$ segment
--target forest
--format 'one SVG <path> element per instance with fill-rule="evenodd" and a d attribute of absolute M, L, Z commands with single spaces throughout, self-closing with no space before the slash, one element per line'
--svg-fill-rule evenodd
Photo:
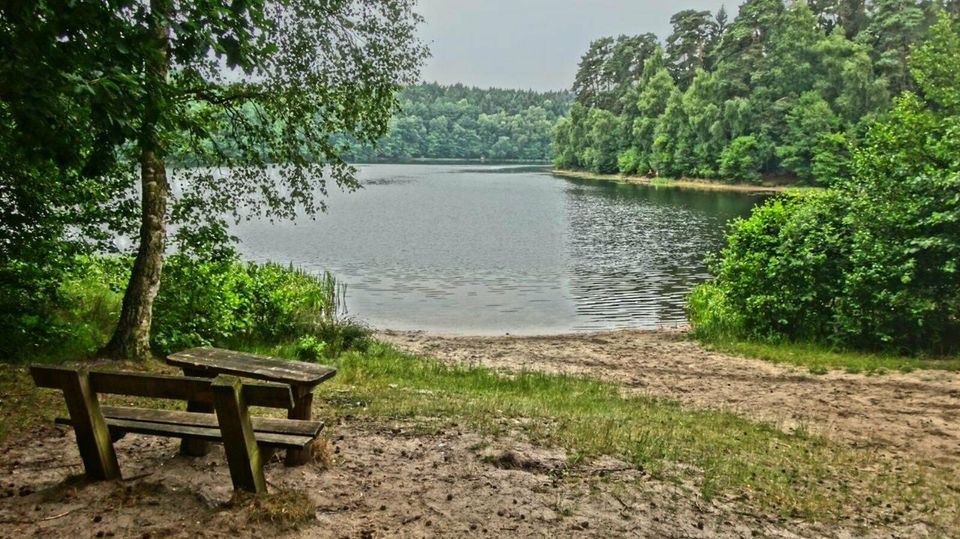
<path fill-rule="evenodd" d="M 386 160 L 394 161 L 423 158 L 436 159 L 476 159 L 546 161 L 552 158 L 551 130 L 559 118 L 566 116 L 573 97 L 568 91 L 543 92 L 507 89 L 483 89 L 456 84 L 423 83 L 405 87 L 398 96 L 400 110 L 390 121 L 388 133 L 375 143 L 351 144 L 341 136 L 338 141 L 350 145 L 344 156 L 349 160 L 359 162 Z"/>
<path fill-rule="evenodd" d="M 810 125 L 806 137 L 788 138 L 774 149 L 781 166 L 795 173 L 808 169 L 830 188 L 773 198 L 730 225 L 725 246 L 710 264 L 714 278 L 696 288 L 689 298 L 688 315 L 696 333 L 705 339 L 742 339 L 779 343 L 815 343 L 843 349 L 883 350 L 901 354 L 949 355 L 960 349 L 960 280 L 956 261 L 960 251 L 960 88 L 960 25 L 956 16 L 940 10 L 936 23 L 924 31 L 926 37 L 903 53 L 905 71 L 897 76 L 898 63 L 877 63 L 891 74 L 880 78 L 888 90 L 900 92 L 882 112 L 865 112 L 864 118 L 846 128 L 853 134 L 819 131 L 812 120 L 830 118 L 831 106 L 818 94 L 806 92 L 796 101 L 799 108 L 804 101 L 819 102 L 820 113 L 789 111 L 784 119 L 787 136 L 799 125 Z M 724 174 L 733 148 L 742 148 L 745 135 L 733 140 L 720 154 L 719 171 Z M 834 139 L 849 138 L 833 151 L 816 146 Z M 834 175 L 818 176 L 824 162 L 836 163 Z M 786 13 L 806 15 L 807 9 L 799 4 Z M 807 153 L 795 152 L 799 140 L 807 140 Z M 797 115 L 808 118 L 798 124 Z"/>
<path fill-rule="evenodd" d="M 907 66 L 911 49 L 926 40 L 940 10 L 956 14 L 960 8 L 958 1 L 906 0 L 812 0 L 808 2 L 784 2 L 780 0 L 747 0 L 733 19 L 722 7 L 718 12 L 682 10 L 671 17 L 673 31 L 662 44 L 654 34 L 597 38 L 580 61 L 573 89 L 576 98 L 568 119 L 560 120 L 554 132 L 557 167 L 658 177 L 697 177 L 744 183 L 777 180 L 830 186 L 851 173 L 851 153 L 862 143 L 870 125 L 886 116 L 896 95 L 917 89 L 918 82 Z"/>

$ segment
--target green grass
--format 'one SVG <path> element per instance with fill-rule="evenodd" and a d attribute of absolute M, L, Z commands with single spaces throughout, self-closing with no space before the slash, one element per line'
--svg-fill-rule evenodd
<path fill-rule="evenodd" d="M 485 368 L 452 365 L 402 353 L 386 345 L 374 344 L 367 353 L 346 353 L 337 360 L 338 376 L 319 387 L 318 396 L 326 402 L 321 406 L 341 416 L 405 422 L 420 430 L 431 433 L 452 424 L 467 426 L 487 435 L 518 435 L 534 444 L 565 448 L 572 464 L 601 455 L 612 455 L 652 474 L 656 479 L 691 485 L 708 499 L 734 500 L 757 509 L 806 520 L 829 521 L 852 520 L 869 515 L 877 523 L 906 512 L 918 511 L 950 528 L 957 525 L 960 494 L 950 486 L 955 479 L 949 471 L 914 463 L 896 462 L 867 450 L 851 449 L 806 432 L 784 433 L 772 425 L 747 420 L 731 413 L 687 408 L 676 402 L 624 394 L 621 387 L 589 378 L 531 372 L 505 373 Z M 257 351 L 282 355 L 282 347 Z"/>
<path fill-rule="evenodd" d="M 726 339 L 703 341 L 708 347 L 725 352 L 742 355 L 776 363 L 793 365 L 808 368 L 811 372 L 819 374 L 834 370 L 843 370 L 853 373 L 880 374 L 891 371 L 907 372 L 918 369 L 960 371 L 960 357 L 930 358 L 902 356 L 890 354 L 835 350 L 821 345 L 804 343 L 789 343 L 781 344 Z"/>
<path fill-rule="evenodd" d="M 676 179 L 672 178 L 655 177 L 650 179 L 650 184 L 657 186 L 672 186 L 676 184 Z"/>
<path fill-rule="evenodd" d="M 727 412 L 693 409 L 671 401 L 626 394 L 621 386 L 589 378 L 533 372 L 506 373 L 484 368 L 449 364 L 403 353 L 377 342 L 365 352 L 348 352 L 331 361 L 338 369 L 338 376 L 318 388 L 318 411 L 330 418 L 358 417 L 376 421 L 402 422 L 416 432 L 436 432 L 455 425 L 490 436 L 509 435 L 538 445 L 565 448 L 571 466 L 608 454 L 648 472 L 656 480 L 683 485 L 710 499 L 734 503 L 756 514 L 773 513 L 802 520 L 872 526 L 920 517 L 946 532 L 960 530 L 960 495 L 953 470 L 884 457 L 871 450 L 849 448 L 802 430 L 788 434 L 768 424 L 748 420 Z M 24 434 L 62 407 L 62 397 L 55 392 L 34 390 L 24 368 L 7 366 L 0 370 L 0 388 L 5 396 L 0 405 L 0 434 Z M 296 355 L 296 345 L 248 345 L 247 350 L 287 357 Z M 155 362 L 145 368 L 162 369 Z"/>

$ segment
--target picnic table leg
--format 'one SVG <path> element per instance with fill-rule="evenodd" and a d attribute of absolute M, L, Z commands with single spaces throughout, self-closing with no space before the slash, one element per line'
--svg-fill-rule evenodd
<path fill-rule="evenodd" d="M 63 391 L 86 474 L 90 478 L 96 480 L 120 479 L 121 475 L 112 443 L 111 434 L 101 411 L 96 393 L 91 386 L 88 373 L 85 368 L 75 373 L 70 373 L 63 386 Z"/>
<path fill-rule="evenodd" d="M 210 443 L 203 440 L 185 438 L 181 440 L 180 450 L 180 454 L 184 456 L 190 456 L 197 457 L 207 455 L 210 449 Z M 210 413 L 214 413 L 214 403 L 209 403 L 193 401 L 187 401 L 187 412 Z M 203 377 L 208 377 L 210 376 L 202 371 L 196 371 L 188 369 L 183 369 L 184 376 Z"/>
<path fill-rule="evenodd" d="M 313 395 L 312 388 L 298 388 L 295 398 L 295 405 L 293 409 L 288 410 L 288 419 L 296 419 L 307 420 L 311 419 Z M 304 464 L 308 462 L 312 459 L 312 446 L 308 445 L 305 449 L 286 449 L 285 466 L 296 466 Z"/>
<path fill-rule="evenodd" d="M 263 468 L 263 463 L 255 437 L 248 410 L 242 391 L 243 384 L 238 377 L 222 375 L 217 377 L 211 385 L 225 452 L 235 490 L 242 490 L 255 493 L 266 493 L 266 483 Z"/>

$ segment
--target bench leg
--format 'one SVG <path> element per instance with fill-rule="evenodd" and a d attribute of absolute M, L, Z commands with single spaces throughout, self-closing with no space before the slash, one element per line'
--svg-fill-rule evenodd
<path fill-rule="evenodd" d="M 197 439 L 185 438 L 181 440 L 180 450 L 180 454 L 184 456 L 199 457 L 207 455 L 210 449 L 210 443 L 206 441 Z M 188 401 L 187 406 L 187 412 L 193 412 L 214 413 L 214 406 L 209 403 L 198 402 L 192 401 Z"/>
<path fill-rule="evenodd" d="M 311 390 L 303 390 L 301 395 L 297 398 L 295 407 L 288 411 L 288 419 L 296 419 L 307 420 L 311 419 L 312 409 L 313 394 Z M 305 449 L 286 449 L 285 466 L 296 466 L 304 464 L 308 462 L 312 459 L 312 446 L 308 445 Z"/>
<path fill-rule="evenodd" d="M 210 443 L 203 440 L 185 438 L 181 441 L 180 450 L 180 454 L 184 456 L 198 457 L 207 455 L 210 449 Z M 187 411 L 191 412 L 214 413 L 214 408 L 213 404 L 203 402 L 187 401 Z M 205 377 L 206 373 L 184 369 L 184 375 L 188 376 Z"/>
<path fill-rule="evenodd" d="M 215 379 L 211 385 L 214 396 L 214 403 L 223 440 L 224 448 L 235 490 L 242 490 L 255 493 L 266 493 L 266 484 L 261 457 L 250 419 L 247 406 L 242 396 L 242 383 L 238 377 L 221 375 Z"/>
<path fill-rule="evenodd" d="M 63 391 L 87 477 L 96 480 L 106 480 L 119 479 L 121 475 L 113 445 L 110 431 L 102 414 L 97 397 L 91 386 L 87 370 L 80 370 L 66 379 L 63 386 Z"/>

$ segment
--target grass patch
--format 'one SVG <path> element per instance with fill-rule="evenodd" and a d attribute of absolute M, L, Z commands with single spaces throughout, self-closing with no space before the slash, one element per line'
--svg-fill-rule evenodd
<path fill-rule="evenodd" d="M 955 372 L 960 371 L 960 357 L 932 358 L 901 356 L 890 354 L 835 350 L 821 345 L 802 343 L 793 343 L 779 344 L 733 340 L 708 340 L 703 343 L 714 349 L 780 364 L 787 364 L 808 368 L 813 374 L 823 374 L 832 370 L 843 370 L 853 373 L 881 374 L 890 371 L 910 372 L 917 369 L 940 370 Z"/>
<path fill-rule="evenodd" d="M 909 511 L 940 512 L 939 517 L 955 523 L 960 495 L 949 486 L 953 478 L 943 470 L 888 460 L 868 451 L 849 449 L 802 431 L 790 435 L 766 424 L 746 420 L 730 413 L 690 409 L 675 402 L 624 395 L 619 386 L 587 378 L 531 372 L 504 373 L 484 368 L 451 365 L 402 353 L 388 346 L 376 344 L 366 354 L 348 353 L 334 362 L 340 371 L 333 381 L 320 386 L 319 395 L 340 414 L 435 425 L 438 418 L 466 425 L 488 435 L 518 430 L 533 443 L 561 447 L 583 459 L 610 454 L 648 471 L 659 479 L 693 483 L 706 498 L 733 499 L 787 516 L 815 520 L 840 520 L 866 514 L 900 515 Z"/>
<path fill-rule="evenodd" d="M 649 184 L 657 186 L 674 186 L 676 183 L 676 179 L 659 177 L 654 177 L 649 180 Z"/>
<path fill-rule="evenodd" d="M 27 368 L 0 364 L 0 446 L 9 439 L 45 426 L 50 426 L 57 413 L 65 410 L 62 393 L 58 392 L 37 390 L 34 386 Z"/>
<path fill-rule="evenodd" d="M 731 413 L 687 408 L 676 402 L 624 394 L 622 387 L 590 378 L 532 372 L 502 372 L 484 368 L 450 364 L 402 353 L 387 345 L 373 343 L 365 352 L 351 351 L 330 362 L 339 369 L 338 376 L 317 388 L 323 416 L 357 417 L 407 423 L 411 432 L 437 432 L 454 423 L 491 436 L 508 433 L 535 444 L 563 448 L 574 462 L 610 454 L 650 473 L 655 479 L 686 485 L 707 498 L 735 502 L 752 510 L 811 521 L 851 523 L 855 526 L 874 526 L 920 518 L 948 535 L 960 529 L 960 490 L 956 486 L 955 471 L 921 463 L 895 460 L 870 450 L 849 448 L 801 430 L 787 434 L 771 425 L 743 419 Z M 21 400 L 12 408 L 4 397 L 0 413 L 6 433 L 8 421 L 15 420 L 17 430 L 49 420 L 63 404 L 59 392 L 34 390 L 23 367 L 7 367 L 0 371 L 0 386 L 5 396 L 15 392 Z M 250 518 L 289 526 L 312 517 L 314 508 L 292 493 L 278 493 L 281 497 L 258 502 Z M 297 357 L 296 345 L 248 346 L 248 350 L 291 358 Z M 155 363 L 144 367 L 156 371 L 163 367 Z"/>
<path fill-rule="evenodd" d="M 294 528 L 301 524 L 315 520 L 316 516 L 316 505 L 305 492 L 294 490 L 282 490 L 252 496 L 249 502 L 250 506 L 249 518 L 252 522 L 261 523 L 271 523 L 282 528 Z"/>

